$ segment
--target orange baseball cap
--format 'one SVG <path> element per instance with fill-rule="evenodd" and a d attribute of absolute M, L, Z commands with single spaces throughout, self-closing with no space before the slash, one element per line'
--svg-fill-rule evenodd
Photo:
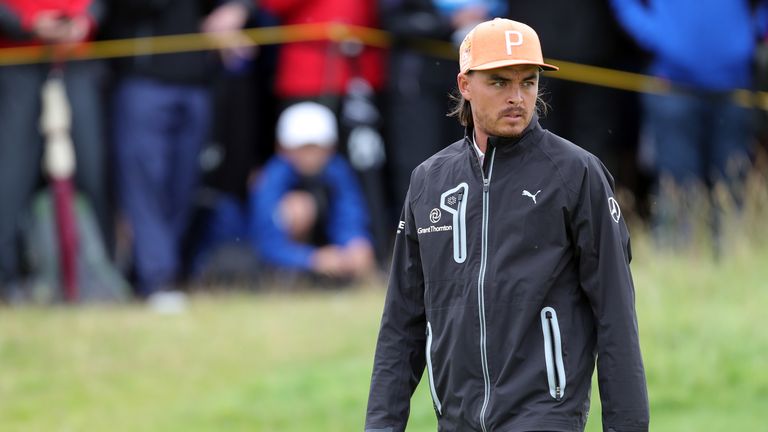
<path fill-rule="evenodd" d="M 524 23 L 502 18 L 496 18 L 477 25 L 468 33 L 461 44 L 459 60 L 461 73 L 465 73 L 471 70 L 485 70 L 516 65 L 536 65 L 546 70 L 558 71 L 559 67 L 544 63 L 540 42 L 537 34 L 534 29 Z"/>

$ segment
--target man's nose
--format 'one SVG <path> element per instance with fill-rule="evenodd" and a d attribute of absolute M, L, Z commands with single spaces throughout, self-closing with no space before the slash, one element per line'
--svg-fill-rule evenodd
<path fill-rule="evenodd" d="M 522 92 L 519 86 L 510 86 L 510 89 L 507 95 L 507 103 L 512 104 L 518 104 L 523 101 L 522 100 Z"/>

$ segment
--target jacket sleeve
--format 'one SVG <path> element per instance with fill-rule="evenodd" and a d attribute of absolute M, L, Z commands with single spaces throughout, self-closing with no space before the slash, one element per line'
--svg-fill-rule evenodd
<path fill-rule="evenodd" d="M 4 36 L 16 40 L 27 39 L 31 36 L 28 29 L 23 28 L 22 20 L 18 13 L 5 4 L 0 3 L 0 36 Z"/>
<path fill-rule="evenodd" d="M 635 307 L 634 288 L 629 265 L 631 254 L 628 231 L 614 196 L 613 179 L 599 160 L 593 156 L 588 159 L 580 187 L 572 221 L 572 227 L 579 265 L 581 286 L 590 302 L 597 328 L 597 367 L 603 417 L 603 430 L 608 432 L 647 431 L 649 422 L 649 409 L 644 368 L 641 356 Z"/>
<path fill-rule="evenodd" d="M 86 12 L 88 16 L 92 21 L 94 25 L 98 25 L 102 23 L 106 15 L 107 11 L 108 3 L 104 0 L 92 0 L 89 5 Z"/>
<path fill-rule="evenodd" d="M 659 38 L 664 37 L 664 33 L 657 30 L 657 23 L 651 7 L 647 6 L 642 0 L 611 0 L 611 5 L 617 20 L 628 34 L 643 48 L 653 53 L 658 52 L 663 44 Z"/>
<path fill-rule="evenodd" d="M 416 0 L 381 0 L 379 8 L 379 20 L 383 28 L 389 31 L 397 38 L 431 38 L 448 40 L 454 30 L 448 17 L 441 16 L 431 2 L 425 2 Z"/>
<path fill-rule="evenodd" d="M 365 427 L 365 432 L 401 432 L 405 430 L 410 410 L 410 399 L 417 386 L 425 367 L 426 322 L 424 307 L 424 284 L 416 230 L 409 204 L 409 197 L 406 201 L 396 237 L 391 272 L 374 362 Z"/>
<path fill-rule="evenodd" d="M 759 39 L 768 39 L 768 0 L 760 0 L 755 7 L 755 11 L 754 15 L 756 31 Z"/>

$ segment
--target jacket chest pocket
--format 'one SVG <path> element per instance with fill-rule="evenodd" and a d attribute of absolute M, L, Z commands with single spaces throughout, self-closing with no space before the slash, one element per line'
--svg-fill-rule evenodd
<path fill-rule="evenodd" d="M 524 243 L 528 248 L 535 249 L 550 247 L 562 247 L 568 244 L 568 238 L 565 232 L 565 224 L 562 210 L 545 205 L 548 203 L 542 203 L 533 208 L 525 215 L 524 224 Z"/>
<path fill-rule="evenodd" d="M 450 215 L 451 222 L 452 238 L 453 260 L 458 264 L 462 264 L 466 260 L 467 254 L 466 210 L 467 202 L 468 187 L 467 183 L 463 182 L 453 188 L 442 193 L 440 199 L 440 208 Z"/>
<path fill-rule="evenodd" d="M 431 280 L 438 280 L 451 278 L 445 274 L 447 269 L 462 267 L 468 257 L 467 214 L 467 206 L 469 187 L 467 183 L 463 182 L 441 193 L 439 200 L 436 204 L 428 204 L 421 206 L 416 210 L 417 232 L 420 244 L 422 262 L 424 266 L 425 278 Z"/>
<path fill-rule="evenodd" d="M 556 312 L 553 307 L 544 307 L 541 312 L 541 322 L 543 337 L 546 370 L 550 396 L 557 400 L 561 400 L 565 393 L 566 383 L 566 376 L 563 358 L 561 334 Z"/>

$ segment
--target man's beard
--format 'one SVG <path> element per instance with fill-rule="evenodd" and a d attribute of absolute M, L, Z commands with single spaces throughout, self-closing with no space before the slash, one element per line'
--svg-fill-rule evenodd
<path fill-rule="evenodd" d="M 517 114 L 521 115 L 521 119 L 524 123 L 520 129 L 515 128 L 514 131 L 504 131 L 508 128 L 502 126 L 494 129 L 487 129 L 489 134 L 490 135 L 502 138 L 516 139 L 521 137 L 529 125 L 532 120 L 532 116 L 529 116 L 525 109 L 513 107 L 504 110 L 499 113 L 496 118 L 496 121 L 503 121 L 504 117 L 511 114 Z"/>

